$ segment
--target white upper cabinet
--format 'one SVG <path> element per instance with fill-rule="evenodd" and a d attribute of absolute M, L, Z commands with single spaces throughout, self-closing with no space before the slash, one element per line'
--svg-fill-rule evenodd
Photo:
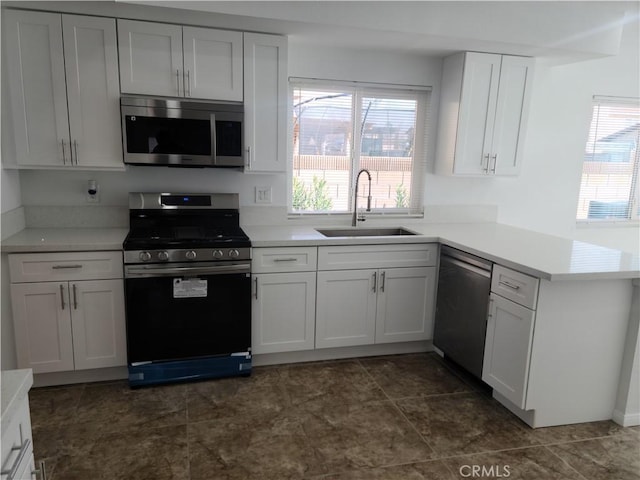
<path fill-rule="evenodd" d="M 534 62 L 533 58 L 466 52 L 445 58 L 443 67 L 442 88 L 436 156 L 437 172 L 443 174 L 480 176 L 515 175 L 519 173 L 529 101 Z"/>
<path fill-rule="evenodd" d="M 242 61 L 243 41 L 243 34 L 238 32 L 147 22 L 124 20 L 118 20 L 118 37 L 119 41 L 121 89 L 124 93 L 234 101 L 243 101 L 243 65 Z"/>
<path fill-rule="evenodd" d="M 177 25 L 170 25 L 146 22 L 122 20 L 118 19 L 118 41 L 119 49 L 121 89 L 123 93 L 146 94 L 169 96 L 183 96 L 184 91 L 182 41 L 182 27 Z"/>
<path fill-rule="evenodd" d="M 288 97 L 287 60 L 287 37 L 269 35 L 245 33 L 244 38 L 244 89 L 245 123 L 246 172 L 286 172 L 287 150 L 287 101 Z"/>
<path fill-rule="evenodd" d="M 5 166 L 16 166 L 22 168 L 62 167 L 123 169 L 119 111 L 119 93 L 115 19 L 14 10 L 4 12 L 5 63 L 8 74 L 8 83 L 16 158 L 5 159 Z"/>
<path fill-rule="evenodd" d="M 243 101 L 243 36 L 242 32 L 224 31 L 203 28 L 183 27 L 184 68 L 186 75 L 185 96 L 199 98 L 222 99 L 232 101 Z"/>

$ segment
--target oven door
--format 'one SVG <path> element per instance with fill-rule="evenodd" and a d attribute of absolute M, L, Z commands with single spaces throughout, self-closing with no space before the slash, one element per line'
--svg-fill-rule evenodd
<path fill-rule="evenodd" d="M 193 263 L 189 264 L 125 265 L 126 311 L 128 361 L 130 365 L 152 362 L 191 359 L 250 351 L 251 341 L 251 284 L 249 263 L 236 263 L 227 265 Z"/>

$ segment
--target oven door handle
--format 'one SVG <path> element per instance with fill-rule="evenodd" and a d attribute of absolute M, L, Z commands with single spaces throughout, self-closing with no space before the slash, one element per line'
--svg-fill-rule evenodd
<path fill-rule="evenodd" d="M 172 276 L 207 275 L 217 275 L 235 273 L 250 273 L 250 264 L 236 264 L 232 265 L 213 266 L 199 267 L 126 267 L 125 274 L 125 278 L 136 277 L 149 277 Z"/>

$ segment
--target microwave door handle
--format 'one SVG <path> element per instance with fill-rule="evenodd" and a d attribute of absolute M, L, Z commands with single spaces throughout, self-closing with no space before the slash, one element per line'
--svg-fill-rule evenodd
<path fill-rule="evenodd" d="M 211 154 L 213 166 L 217 164 L 217 150 L 216 127 L 216 121 L 215 114 L 210 114 L 211 141 Z"/>

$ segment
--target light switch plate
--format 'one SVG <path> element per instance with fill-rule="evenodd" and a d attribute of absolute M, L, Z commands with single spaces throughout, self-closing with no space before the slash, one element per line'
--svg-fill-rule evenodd
<path fill-rule="evenodd" d="M 272 187 L 255 187 L 255 203 L 260 204 L 272 204 Z"/>

